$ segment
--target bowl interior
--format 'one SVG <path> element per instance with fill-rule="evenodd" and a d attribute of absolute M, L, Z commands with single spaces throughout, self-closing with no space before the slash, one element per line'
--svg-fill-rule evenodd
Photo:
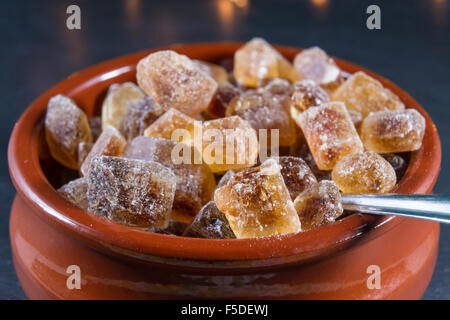
<path fill-rule="evenodd" d="M 377 217 L 360 214 L 351 215 L 329 225 L 301 233 L 255 239 L 244 239 L 222 240 L 186 238 L 151 233 L 131 228 L 104 220 L 71 205 L 58 195 L 54 187 L 62 184 L 63 179 L 76 178 L 76 172 L 64 168 L 50 158 L 43 134 L 43 120 L 48 100 L 57 93 L 69 96 L 90 115 L 99 115 L 102 102 L 110 84 L 136 80 L 135 74 L 137 62 L 155 49 L 120 57 L 94 66 L 72 75 L 50 89 L 33 102 L 17 123 L 10 140 L 9 153 L 10 173 L 20 195 L 41 215 L 65 231 L 92 245 L 99 245 L 117 253 L 130 255 L 134 257 L 157 256 L 206 260 L 225 260 L 230 261 L 268 259 L 294 256 L 296 260 L 307 260 L 329 253 L 354 240 L 374 237 L 401 222 L 403 218 L 391 217 Z M 430 193 L 437 178 L 440 165 L 441 152 L 439 138 L 435 127 L 427 113 L 405 92 L 388 80 L 366 69 L 336 58 L 337 64 L 344 70 L 350 73 L 361 70 L 376 78 L 400 97 L 408 108 L 415 108 L 425 117 L 427 126 L 425 135 L 421 149 L 411 154 L 409 167 L 398 185 L 396 193 Z M 214 62 L 230 60 L 241 43 L 211 43 L 204 44 L 173 46 L 169 48 L 192 58 Z M 287 47 L 275 46 L 285 57 L 292 61 L 300 49 Z"/>

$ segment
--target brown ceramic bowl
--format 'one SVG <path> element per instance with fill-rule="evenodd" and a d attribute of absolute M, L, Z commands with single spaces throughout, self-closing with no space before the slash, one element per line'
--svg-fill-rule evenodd
<path fill-rule="evenodd" d="M 43 152 L 42 121 L 49 98 L 60 93 L 71 97 L 90 115 L 98 109 L 108 87 L 114 82 L 135 81 L 136 62 L 154 50 L 149 50 L 104 62 L 72 75 L 43 94 L 27 109 L 16 124 L 11 137 L 8 151 L 10 173 L 18 193 L 11 210 L 10 231 L 15 267 L 20 281 L 29 298 L 87 299 L 184 298 L 283 298 L 306 299 L 357 299 L 420 298 L 429 283 L 435 264 L 439 234 L 439 223 L 394 217 L 377 217 L 360 214 L 354 214 L 327 226 L 301 233 L 255 239 L 219 240 L 184 238 L 145 232 L 107 221 L 75 207 L 60 197 L 43 172 L 40 160 Z M 426 132 L 421 149 L 411 154 L 409 166 L 397 189 L 398 193 L 430 193 L 437 178 L 440 166 L 441 148 L 437 130 L 430 118 L 414 99 L 394 84 L 374 73 L 340 59 L 335 60 L 342 69 L 351 73 L 361 69 L 376 78 L 398 95 L 407 107 L 417 109 L 426 119 Z M 210 43 L 169 47 L 192 58 L 215 62 L 232 56 L 241 43 Z M 79 265 L 81 272 L 81 289 L 68 290 L 66 283 L 69 274 L 65 272 L 70 265 Z M 381 271 L 381 289 L 369 289 L 367 268 L 371 265 L 378 265 Z M 300 49 L 277 46 L 278 50 L 291 61 Z"/>

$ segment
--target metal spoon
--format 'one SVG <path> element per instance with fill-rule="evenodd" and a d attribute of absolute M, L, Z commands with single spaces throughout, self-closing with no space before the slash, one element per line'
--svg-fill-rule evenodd
<path fill-rule="evenodd" d="M 351 211 L 358 211 L 364 213 L 383 215 L 390 215 L 408 217 L 435 221 L 445 223 L 450 223 L 450 195 L 407 194 L 348 194 L 341 197 L 344 209 Z"/>

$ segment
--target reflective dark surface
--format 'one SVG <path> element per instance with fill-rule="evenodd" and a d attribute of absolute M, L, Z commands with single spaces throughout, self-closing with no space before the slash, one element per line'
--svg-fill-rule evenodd
<path fill-rule="evenodd" d="M 435 188 L 435 193 L 450 193 L 450 166 L 447 159 L 450 155 L 450 31 L 450 0 L 384 1 L 339 0 L 279 1 L 234 0 L 174 1 L 115 0 L 65 1 L 6 0 L 0 2 L 1 78 L 0 96 L 2 103 L 0 114 L 2 120 L 0 141 L 3 151 L 0 155 L 0 207 L 3 213 L 0 218 L 0 299 L 21 299 L 25 297 L 17 281 L 11 260 L 8 233 L 9 210 L 15 193 L 7 169 L 7 143 L 14 123 L 29 104 L 46 89 L 76 71 L 106 59 L 143 49 L 177 43 L 234 40 L 246 41 L 254 36 L 261 36 L 273 43 L 303 47 L 318 45 L 331 54 L 364 66 L 390 79 L 411 94 L 429 113 L 437 125 L 443 145 L 443 159 L 440 177 Z M 424 299 L 450 299 L 450 225 L 442 225 L 440 251 L 438 262 L 432 281 L 425 295 Z M 66 8 L 75 2 L 81 9 L 81 30 L 69 31 L 66 27 Z M 366 29 L 367 7 L 375 3 L 381 7 L 381 30 Z"/>

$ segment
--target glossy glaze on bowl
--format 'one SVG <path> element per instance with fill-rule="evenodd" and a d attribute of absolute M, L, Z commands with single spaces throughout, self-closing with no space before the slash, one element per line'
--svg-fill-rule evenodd
<path fill-rule="evenodd" d="M 155 49 L 108 61 L 74 74 L 40 96 L 25 112 L 15 126 L 9 145 L 9 163 L 11 176 L 19 194 L 12 208 L 11 225 L 11 238 L 16 266 L 21 281 L 29 297 L 87 298 L 236 297 L 344 298 L 417 298 L 421 296 L 431 276 L 436 256 L 439 228 L 437 223 L 389 217 L 378 217 L 356 214 L 329 225 L 302 233 L 255 239 L 219 240 L 176 237 L 140 231 L 104 220 L 71 205 L 58 195 L 42 171 L 38 155 L 42 141 L 42 120 L 49 98 L 60 93 L 70 96 L 90 115 L 98 110 L 107 89 L 114 82 L 135 81 L 135 63 Z M 426 118 L 427 126 L 423 146 L 411 155 L 410 165 L 396 191 L 400 193 L 430 193 L 437 178 L 440 166 L 441 148 L 436 128 L 424 110 L 406 93 L 389 81 L 360 67 L 336 58 L 337 65 L 350 73 L 361 69 L 379 80 L 399 96 L 408 108 L 415 108 Z M 232 55 L 241 44 L 233 43 L 218 43 L 169 47 L 192 58 L 216 62 Z M 65 267 L 71 260 L 73 265 L 78 263 L 86 276 L 84 289 L 72 291 L 65 288 Z M 370 263 L 379 265 L 389 287 L 373 291 L 366 287 L 367 267 Z M 287 47 L 276 47 L 290 60 L 301 50 Z"/>

